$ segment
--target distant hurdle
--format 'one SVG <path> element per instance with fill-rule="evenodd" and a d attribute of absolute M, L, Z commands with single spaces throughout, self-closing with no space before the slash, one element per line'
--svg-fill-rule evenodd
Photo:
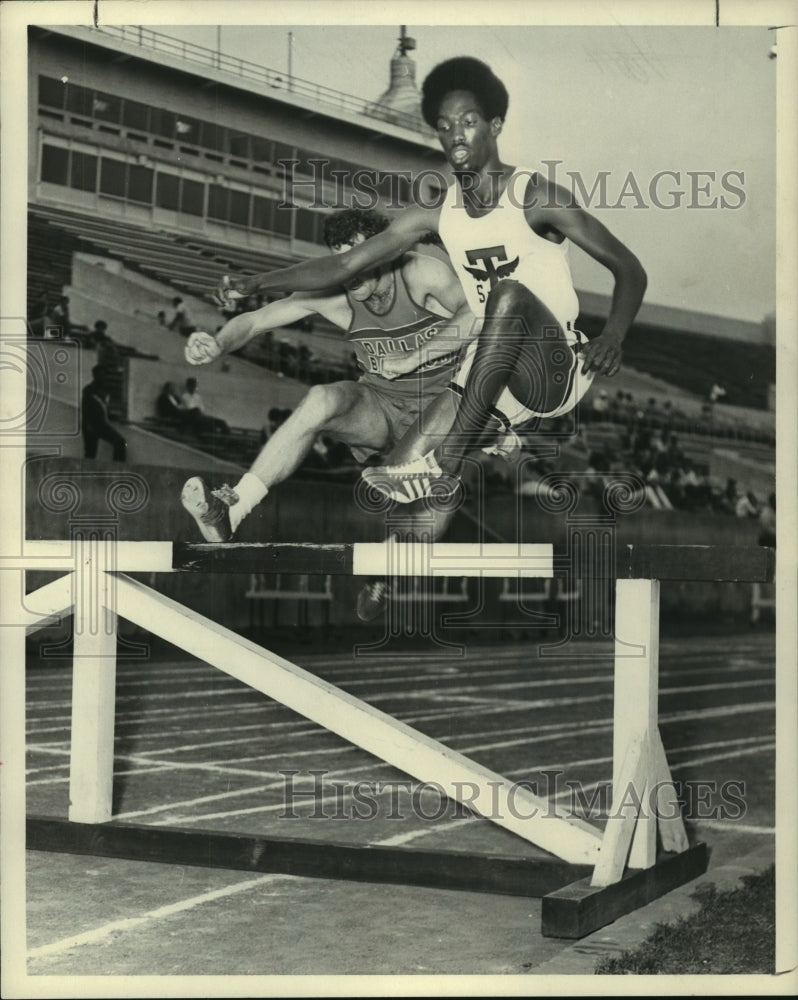
<path fill-rule="evenodd" d="M 2 561 L 17 568 L 63 570 L 66 575 L 26 596 L 19 621 L 33 631 L 71 611 L 75 612 L 69 819 L 29 816 L 27 826 L 28 847 L 32 849 L 217 867 L 508 893 L 543 897 L 543 934 L 577 939 L 705 872 L 708 861 L 706 845 L 689 843 L 657 726 L 660 580 L 770 582 L 776 556 L 771 549 L 694 546 L 617 546 L 601 572 L 615 580 L 615 612 L 612 809 L 603 831 L 275 654 L 125 575 L 132 572 L 265 573 L 278 572 L 329 575 L 552 578 L 563 559 L 551 545 L 503 544 L 460 545 L 451 543 L 241 544 L 226 545 L 119 542 L 89 535 L 69 541 L 26 542 L 23 556 Z M 435 782 L 451 798 L 547 853 L 516 857 L 348 845 L 158 828 L 112 821 L 113 752 L 117 614 L 159 636 L 423 782 Z"/>

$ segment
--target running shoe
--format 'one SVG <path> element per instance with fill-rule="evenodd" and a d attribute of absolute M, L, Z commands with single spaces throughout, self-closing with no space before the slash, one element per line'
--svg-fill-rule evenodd
<path fill-rule="evenodd" d="M 381 493 L 400 503 L 410 503 L 426 497 L 442 500 L 449 498 L 456 492 L 460 484 L 461 477 L 442 471 L 432 451 L 427 454 L 403 465 L 366 467 L 362 473 L 363 480 Z"/>
<path fill-rule="evenodd" d="M 362 587 L 357 596 L 356 611 L 358 618 L 362 621 L 367 622 L 371 621 L 384 611 L 390 598 L 390 588 L 385 580 L 380 579 L 366 584 Z"/>
<path fill-rule="evenodd" d="M 200 531 L 207 542 L 222 543 L 229 542 L 233 536 L 229 513 L 229 507 L 238 502 L 239 497 L 227 483 L 215 490 L 209 489 L 208 485 L 201 477 L 193 477 L 184 484 L 181 495 L 181 504 L 195 520 Z"/>

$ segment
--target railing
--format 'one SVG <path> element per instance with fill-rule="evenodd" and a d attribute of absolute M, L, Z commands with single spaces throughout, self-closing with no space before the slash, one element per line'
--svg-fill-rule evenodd
<path fill-rule="evenodd" d="M 256 82 L 301 98 L 308 99 L 351 113 L 392 123 L 431 138 L 435 134 L 418 118 L 405 112 L 398 111 L 277 70 L 188 41 L 175 38 L 142 26 L 129 26 L 103 25 L 98 31 L 135 45 L 219 70 Z"/>

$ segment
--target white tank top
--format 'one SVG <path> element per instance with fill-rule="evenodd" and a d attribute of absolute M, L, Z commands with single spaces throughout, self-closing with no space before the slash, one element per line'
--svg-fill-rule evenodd
<path fill-rule="evenodd" d="M 457 180 L 449 188 L 440 213 L 439 233 L 462 284 L 469 306 L 476 316 L 483 317 L 488 294 L 501 278 L 511 278 L 524 284 L 549 308 L 564 330 L 576 321 L 579 308 L 568 261 L 568 241 L 554 243 L 537 235 L 530 227 L 524 215 L 523 205 L 526 187 L 534 171 L 518 167 L 509 180 L 496 206 L 486 216 L 471 218 L 466 211 Z"/>

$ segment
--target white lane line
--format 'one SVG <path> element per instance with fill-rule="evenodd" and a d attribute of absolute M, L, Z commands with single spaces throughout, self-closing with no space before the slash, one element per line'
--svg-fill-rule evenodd
<path fill-rule="evenodd" d="M 271 729 L 294 725 L 298 722 L 308 723 L 300 716 L 283 720 L 276 720 L 268 717 L 280 709 L 289 714 L 290 710 L 277 703 L 258 705 L 233 704 L 220 708 L 207 707 L 186 709 L 172 708 L 145 710 L 139 713 L 117 713 L 115 724 L 117 731 L 126 726 L 139 726 L 157 721 L 161 716 L 166 716 L 169 722 L 175 722 L 173 728 L 160 729 L 160 733 L 183 733 L 203 730 L 187 730 L 176 721 L 180 719 L 209 718 L 235 716 L 236 720 L 243 715 L 256 713 L 265 716 L 260 722 L 241 727 L 237 723 L 235 728 L 246 728 L 251 729 L 267 726 Z M 71 723 L 71 712 L 64 715 L 47 719 L 48 724 L 58 719 L 63 720 L 61 725 L 27 729 L 29 736 L 68 731 Z M 218 727 L 220 731 L 229 730 L 230 725 Z"/>
<path fill-rule="evenodd" d="M 206 689 L 199 689 L 193 688 L 189 691 L 184 691 L 177 693 L 153 694 L 145 696 L 147 701 L 155 701 L 176 700 L 180 702 L 190 699 L 194 699 L 235 695 L 240 696 L 244 693 L 267 700 L 266 696 L 243 684 L 230 688 L 210 687 Z M 72 703 L 63 701 L 39 702 L 36 708 L 64 708 Z M 140 703 L 143 699 L 141 695 L 131 695 L 117 697 L 117 704 L 122 704 L 126 702 L 133 702 Z"/>
<path fill-rule="evenodd" d="M 172 916 L 192 910 L 202 905 L 292 878 L 293 876 L 269 874 L 260 877 L 214 890 L 148 911 L 136 917 L 119 919 L 85 932 L 28 950 L 28 958 L 33 959 L 58 955 L 77 947 L 100 944 L 115 934 L 125 933 Z"/>
<path fill-rule="evenodd" d="M 201 771 L 213 774 L 233 775 L 260 778 L 269 773 L 259 770 L 235 767 L 230 764 L 220 764 L 213 761 L 185 762 L 162 761 L 131 755 L 114 755 L 114 778 L 132 775 L 140 775 L 168 771 Z M 34 778 L 26 782 L 29 787 L 51 784 L 63 783 L 69 780 L 69 773 L 47 778 Z M 59 768 L 69 768 L 69 759 L 60 764 L 49 768 L 34 769 L 26 771 L 26 775 L 35 774 L 37 770 L 50 771 Z M 47 748 L 43 752 L 66 757 L 70 757 L 70 748 L 59 749 Z M 117 767 L 122 763 L 140 765 L 124 770 Z M 356 749 L 352 746 L 345 746 L 337 751 L 340 752 Z"/>
<path fill-rule="evenodd" d="M 660 686 L 660 695 L 667 695 L 720 690 L 731 690 L 775 684 L 775 678 L 756 679 L 726 683 L 679 686 Z M 491 692 L 509 691 L 526 688 L 545 687 L 552 685 L 533 680 L 486 685 L 467 685 L 436 692 L 441 696 L 467 694 L 487 695 Z M 403 696 L 395 693 L 381 692 L 377 695 L 369 697 L 369 702 L 383 701 Z M 425 698 L 429 696 L 426 691 L 404 693 L 404 697 Z M 612 691 L 597 698 L 611 697 Z M 570 683 L 567 679 L 564 683 Z"/>
<path fill-rule="evenodd" d="M 698 819 L 690 821 L 697 826 L 727 833 L 762 835 L 775 836 L 776 832 L 776 828 L 771 826 L 764 826 L 739 823 L 732 820 L 723 821 Z"/>

